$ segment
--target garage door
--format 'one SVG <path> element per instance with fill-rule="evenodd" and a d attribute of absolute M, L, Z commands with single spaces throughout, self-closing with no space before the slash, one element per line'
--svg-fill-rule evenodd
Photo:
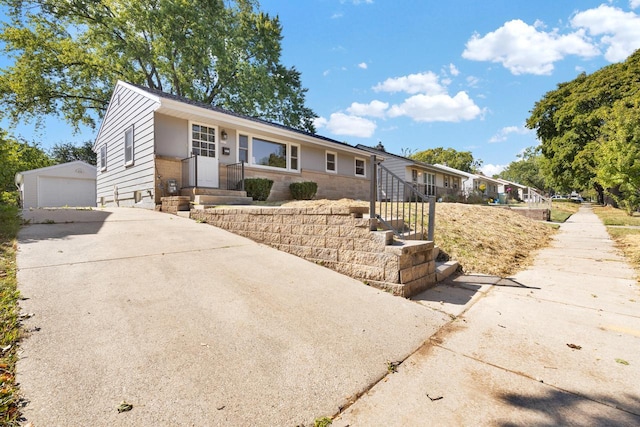
<path fill-rule="evenodd" d="M 89 206 L 96 206 L 96 184 L 95 180 L 89 179 L 81 179 L 54 177 L 38 176 L 38 207 Z"/>

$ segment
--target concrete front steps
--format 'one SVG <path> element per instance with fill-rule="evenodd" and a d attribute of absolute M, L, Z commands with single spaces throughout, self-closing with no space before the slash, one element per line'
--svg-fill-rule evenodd
<path fill-rule="evenodd" d="M 448 261 L 436 261 L 435 263 L 436 283 L 441 282 L 457 272 L 459 268 L 459 263 L 453 259 Z M 402 235 L 404 241 L 426 241 L 426 229 L 424 233 L 409 231 L 402 218 L 394 218 L 387 222 L 390 226 L 398 229 L 403 230 Z M 378 229 L 389 230 L 389 226 L 382 222 L 378 221 Z M 437 259 L 439 252 L 439 247 L 434 245 L 434 259 Z M 393 233 L 389 233 L 390 238 L 394 238 Z M 388 246 L 393 243 L 387 242 Z"/>
<path fill-rule="evenodd" d="M 252 198 L 247 196 L 245 191 L 228 190 L 209 188 L 189 188 L 181 190 L 181 195 L 190 197 L 191 198 L 194 209 L 202 209 L 213 206 L 222 205 L 248 205 L 252 203 Z"/>

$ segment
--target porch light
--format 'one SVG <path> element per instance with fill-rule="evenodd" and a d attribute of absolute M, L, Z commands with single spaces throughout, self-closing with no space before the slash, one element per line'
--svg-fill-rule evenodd
<path fill-rule="evenodd" d="M 221 140 L 223 141 L 227 141 L 228 136 L 227 132 L 223 129 L 222 131 L 221 129 Z"/>

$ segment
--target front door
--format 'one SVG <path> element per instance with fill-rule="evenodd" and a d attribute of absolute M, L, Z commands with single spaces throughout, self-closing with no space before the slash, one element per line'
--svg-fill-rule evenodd
<path fill-rule="evenodd" d="M 196 187 L 210 187 L 215 188 L 219 187 L 218 155 L 217 151 L 216 128 L 209 126 L 196 124 L 192 124 L 191 135 L 191 149 L 193 154 L 197 155 L 197 178 Z"/>

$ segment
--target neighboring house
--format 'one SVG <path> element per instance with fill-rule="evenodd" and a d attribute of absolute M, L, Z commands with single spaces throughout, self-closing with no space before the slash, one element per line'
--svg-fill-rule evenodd
<path fill-rule="evenodd" d="M 381 143 L 376 147 L 368 147 L 360 144 L 355 147 L 366 151 L 379 157 L 384 156 L 383 166 L 395 175 L 406 182 L 411 183 L 423 194 L 430 196 L 435 196 L 439 199 L 448 200 L 458 200 L 462 194 L 463 182 L 467 177 L 461 172 L 454 169 L 447 169 L 386 152 Z"/>
<path fill-rule="evenodd" d="M 463 192 L 466 198 L 467 197 L 477 194 L 496 200 L 499 196 L 499 187 L 502 183 L 496 179 L 490 178 L 481 174 L 475 174 L 458 170 L 447 166 L 438 164 L 437 166 L 446 170 L 453 171 L 463 174 L 467 179 L 463 182 Z M 485 190 L 482 190 L 483 186 Z"/>
<path fill-rule="evenodd" d="M 94 144 L 94 151 L 98 154 L 97 199 L 99 205 L 137 206 L 151 208 L 161 202 L 161 196 L 179 194 L 189 195 L 200 194 L 199 190 L 238 190 L 239 162 L 244 162 L 245 177 L 260 177 L 272 179 L 274 183 L 269 200 L 290 199 L 289 183 L 301 181 L 315 181 L 318 185 L 317 198 L 342 198 L 367 199 L 369 195 L 369 153 L 342 142 L 251 117 L 237 114 L 208 105 L 158 91 L 119 81 L 114 89 L 111 99 Z"/>
<path fill-rule="evenodd" d="M 507 197 L 518 200 L 525 201 L 529 198 L 529 187 L 513 182 L 499 178 L 497 180 L 501 183 L 499 187 L 499 193 L 504 193 Z"/>
<path fill-rule="evenodd" d="M 96 206 L 96 167 L 81 161 L 72 162 L 16 173 L 15 182 L 20 194 L 21 205 L 24 209 L 31 208 L 58 207 L 89 207 Z"/>

